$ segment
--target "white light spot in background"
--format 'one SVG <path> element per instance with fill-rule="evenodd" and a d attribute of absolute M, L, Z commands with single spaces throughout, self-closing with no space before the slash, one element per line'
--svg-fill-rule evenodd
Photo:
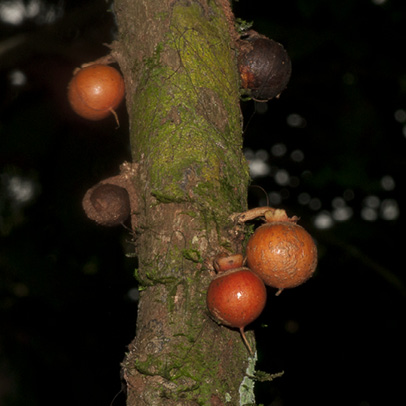
<path fill-rule="evenodd" d="M 250 149 L 244 149 L 244 154 L 245 158 L 249 161 L 249 160 L 254 159 L 255 155 L 253 151 Z"/>
<path fill-rule="evenodd" d="M 268 152 L 262 149 L 254 152 L 250 149 L 245 149 L 244 152 L 245 157 L 247 160 L 249 165 L 250 173 L 251 177 L 265 176 L 269 175 L 271 171 L 270 165 L 266 162 L 269 156 Z"/>
<path fill-rule="evenodd" d="M 17 25 L 21 24 L 25 19 L 33 18 L 37 16 L 40 10 L 40 5 L 38 0 L 32 0 L 26 4 L 21 0 L 15 0 L 13 1 L 7 1 L 0 5 L 0 19 L 5 22 L 10 24 Z"/>
<path fill-rule="evenodd" d="M 337 221 L 345 221 L 349 220 L 352 216 L 353 215 L 353 211 L 351 207 L 345 206 L 346 207 L 341 207 L 334 209 L 332 213 L 332 217 Z"/>
<path fill-rule="evenodd" d="M 303 117 L 298 114 L 294 113 L 288 115 L 286 120 L 288 125 L 291 127 L 298 128 L 304 128 L 306 125 L 306 121 Z"/>
<path fill-rule="evenodd" d="M 265 176 L 269 174 L 270 172 L 270 166 L 264 161 L 260 159 L 253 159 L 249 161 L 249 165 L 250 173 L 252 177 Z"/>
<path fill-rule="evenodd" d="M 376 209 L 378 208 L 380 204 L 380 198 L 374 195 L 370 195 L 366 197 L 363 202 L 365 206 L 369 208 Z"/>
<path fill-rule="evenodd" d="M 363 220 L 370 221 L 374 221 L 377 219 L 378 215 L 377 210 L 373 208 L 369 207 L 365 207 L 361 209 L 361 217 Z"/>
<path fill-rule="evenodd" d="M 135 302 L 139 300 L 139 290 L 136 288 L 131 288 L 127 293 L 128 296 L 130 300 L 135 301 Z"/>
<path fill-rule="evenodd" d="M 273 156 L 278 157 L 284 156 L 287 150 L 286 146 L 282 143 L 277 143 L 271 147 L 271 152 Z"/>
<path fill-rule="evenodd" d="M 381 210 L 381 217 L 385 220 L 396 220 L 399 216 L 399 210 L 398 203 L 393 199 L 386 199 L 382 201 Z"/>
<path fill-rule="evenodd" d="M 326 229 L 330 228 L 334 225 L 334 221 L 331 216 L 329 212 L 323 211 L 317 215 L 314 221 L 314 224 L 316 228 L 321 229 Z"/>
<path fill-rule="evenodd" d="M 395 120 L 399 122 L 400 123 L 404 123 L 406 120 L 406 111 L 403 109 L 399 109 L 395 111 L 394 116 Z"/>
<path fill-rule="evenodd" d="M 8 1 L 0 5 L 0 20 L 6 23 L 17 25 L 21 23 L 25 19 L 24 4 L 20 1 Z"/>
<path fill-rule="evenodd" d="M 31 179 L 23 178 L 17 175 L 13 175 L 8 179 L 7 190 L 9 195 L 13 201 L 17 204 L 23 204 L 27 203 L 33 199 L 35 195 L 36 185 Z"/>
<path fill-rule="evenodd" d="M 382 177 L 381 182 L 382 188 L 387 191 L 391 191 L 391 190 L 395 189 L 395 182 L 393 178 L 391 176 L 387 175 L 387 176 Z"/>
<path fill-rule="evenodd" d="M 293 150 L 290 156 L 293 161 L 298 162 L 302 162 L 304 159 L 304 153 L 300 150 Z"/>
<path fill-rule="evenodd" d="M 335 197 L 332 201 L 332 208 L 333 206 L 332 217 L 337 221 L 345 221 L 351 218 L 353 214 L 353 209 L 348 206 L 347 205 L 345 200 L 341 197 Z"/>
<path fill-rule="evenodd" d="M 259 149 L 255 154 L 255 158 L 265 161 L 266 160 L 269 158 L 269 155 L 267 151 L 263 149 Z"/>
<path fill-rule="evenodd" d="M 385 4 L 387 0 L 371 0 L 372 3 L 376 5 L 381 5 Z"/>
<path fill-rule="evenodd" d="M 11 0 L 9 1 L 3 1 L 0 5 L 0 20 L 5 23 L 16 25 L 23 23 L 26 19 L 35 19 L 37 23 L 43 24 L 52 23 L 63 14 L 63 2 L 61 1 L 54 5 L 46 4 L 40 0 L 32 0 L 25 2 L 22 0 Z"/>
<path fill-rule="evenodd" d="M 10 83 L 15 86 L 22 86 L 26 83 L 27 79 L 25 73 L 20 70 L 16 69 L 12 71 L 9 74 Z"/>
<path fill-rule="evenodd" d="M 299 204 L 304 205 L 306 205 L 310 203 L 311 197 L 308 193 L 304 192 L 299 194 L 298 199 Z"/>
<path fill-rule="evenodd" d="M 341 197 L 335 197 L 332 201 L 332 207 L 335 208 L 342 208 L 346 206 L 346 204 L 345 200 Z"/>
<path fill-rule="evenodd" d="M 261 149 L 253 153 L 252 151 L 248 151 L 245 155 L 246 157 L 249 156 L 249 163 L 250 173 L 253 178 L 260 176 L 266 176 L 270 174 L 271 169 L 270 165 L 266 162 L 269 156 L 268 152 L 262 149 Z"/>
<path fill-rule="evenodd" d="M 288 185 L 289 183 L 290 178 L 289 174 L 286 170 L 282 169 L 279 169 L 274 176 L 275 180 L 276 183 L 282 186 Z"/>
<path fill-rule="evenodd" d="M 272 205 L 279 205 L 281 203 L 282 199 L 282 197 L 280 193 L 276 192 L 270 192 L 268 195 L 269 199 L 269 203 Z"/>
<path fill-rule="evenodd" d="M 315 210 L 315 211 L 320 210 L 322 206 L 321 201 L 320 199 L 316 198 L 311 198 L 309 205 L 310 209 Z"/>

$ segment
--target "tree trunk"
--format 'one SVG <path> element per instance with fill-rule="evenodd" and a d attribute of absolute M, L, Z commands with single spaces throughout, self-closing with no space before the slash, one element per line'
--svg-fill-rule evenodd
<path fill-rule="evenodd" d="M 238 331 L 221 326 L 210 318 L 205 303 L 206 293 L 211 277 L 213 256 L 221 252 L 241 252 L 244 230 L 236 229 L 229 217 L 231 213 L 245 210 L 248 179 L 248 168 L 242 153 L 241 116 L 239 106 L 239 81 L 233 35 L 233 28 L 228 0 L 114 0 L 119 31 L 118 39 L 113 45 L 113 52 L 125 76 L 127 108 L 130 120 L 130 139 L 135 171 L 133 181 L 137 191 L 137 207 L 133 215 L 133 220 L 138 266 L 136 276 L 141 290 L 135 337 L 122 364 L 127 387 L 127 402 L 128 406 L 157 405 L 245 405 L 255 403 L 252 392 L 253 382 L 246 374 L 247 368 L 252 371 L 255 360 L 250 357 Z M 252 333 L 248 332 L 249 342 L 254 346 Z"/>

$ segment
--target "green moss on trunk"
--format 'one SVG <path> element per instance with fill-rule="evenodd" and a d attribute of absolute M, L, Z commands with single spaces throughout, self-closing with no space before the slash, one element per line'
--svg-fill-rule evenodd
<path fill-rule="evenodd" d="M 237 71 L 228 36 L 223 36 L 227 29 L 226 23 L 216 13 L 209 18 L 196 2 L 188 6 L 175 6 L 172 11 L 170 29 L 165 38 L 156 48 L 153 56 L 145 61 L 145 69 L 133 101 L 134 133 L 134 157 L 140 161 L 144 155 L 153 194 L 160 202 L 182 202 L 191 201 L 211 211 L 224 214 L 240 210 L 245 203 L 243 190 L 248 182 L 248 174 L 241 149 L 241 125 L 238 98 L 239 91 Z M 240 195 L 241 199 L 235 199 L 235 195 Z"/>

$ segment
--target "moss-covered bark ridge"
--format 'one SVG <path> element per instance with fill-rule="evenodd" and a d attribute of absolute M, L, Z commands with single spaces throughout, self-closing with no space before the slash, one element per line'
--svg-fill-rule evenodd
<path fill-rule="evenodd" d="M 136 235 L 138 263 L 137 278 L 145 286 L 141 293 L 137 323 L 137 336 L 130 345 L 123 367 L 128 390 L 128 405 L 233 405 L 239 403 L 239 387 L 245 375 L 248 353 L 238 332 L 218 325 L 209 318 L 204 298 L 211 277 L 206 267 L 207 260 L 225 248 L 233 252 L 240 249 L 241 237 L 234 239 L 229 232 L 232 225 L 229 215 L 246 209 L 248 170 L 242 151 L 241 117 L 239 107 L 239 82 L 234 51 L 229 34 L 229 25 L 219 1 L 116 0 L 120 35 L 116 50 L 127 86 L 127 102 L 130 118 L 132 156 L 139 169 L 134 182 L 139 194 Z"/>

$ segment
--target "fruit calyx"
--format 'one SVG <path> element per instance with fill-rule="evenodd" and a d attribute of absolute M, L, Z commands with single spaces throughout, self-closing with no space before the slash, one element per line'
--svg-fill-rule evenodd
<path fill-rule="evenodd" d="M 95 60 L 90 62 L 84 63 L 79 67 L 75 68 L 75 69 L 72 74 L 75 74 L 81 70 L 81 69 L 94 65 L 108 65 L 112 64 L 117 63 L 117 61 L 114 57 L 112 53 L 103 56 Z"/>
<path fill-rule="evenodd" d="M 272 207 L 266 206 L 261 207 L 257 207 L 241 213 L 236 213 L 232 214 L 230 218 L 234 221 L 238 223 L 243 223 L 262 217 L 265 219 L 265 222 L 282 221 L 296 222 L 300 219 L 296 216 L 289 217 L 284 209 L 277 209 Z"/>
<path fill-rule="evenodd" d="M 225 254 L 220 254 L 215 257 L 215 258 L 213 262 L 214 266 L 215 269 L 218 274 L 232 269 L 241 268 L 243 265 L 244 259 L 242 254 L 235 254 L 231 255 Z"/>
<path fill-rule="evenodd" d="M 265 220 L 267 223 L 277 221 L 285 221 L 297 223 L 296 222 L 300 219 L 296 216 L 289 217 L 284 209 L 274 209 L 272 210 L 267 210 L 264 214 Z"/>

